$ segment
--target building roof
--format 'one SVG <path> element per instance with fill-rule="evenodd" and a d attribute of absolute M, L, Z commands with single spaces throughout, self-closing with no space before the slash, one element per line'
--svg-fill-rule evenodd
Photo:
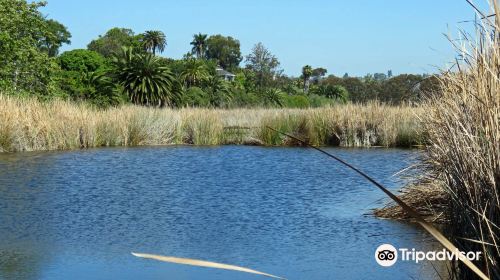
<path fill-rule="evenodd" d="M 216 70 L 217 75 L 224 76 L 232 76 L 232 77 L 236 76 L 236 75 L 227 71 L 220 67 L 217 67 Z"/>

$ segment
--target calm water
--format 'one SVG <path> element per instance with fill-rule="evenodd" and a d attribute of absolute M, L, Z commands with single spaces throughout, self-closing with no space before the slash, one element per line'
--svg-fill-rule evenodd
<path fill-rule="evenodd" d="M 429 264 L 398 263 L 390 268 L 381 268 L 374 260 L 374 251 L 381 243 L 390 243 L 396 246 L 423 249 L 430 238 L 415 226 L 376 219 L 365 214 L 386 201 L 382 193 L 357 176 L 316 151 L 300 148 L 273 148 L 226 146 L 222 147 L 176 147 L 114 148 L 67 152 L 24 153 L 0 155 L 0 279 L 266 279 L 262 277 L 234 272 L 163 263 L 132 257 L 131 251 L 195 258 L 240 265 L 293 279 L 431 279 L 434 271 Z M 418 154 L 414 151 L 390 149 L 331 149 L 337 154 L 348 160 L 394 190 L 402 186 L 403 182 L 392 175 L 415 161 Z"/>

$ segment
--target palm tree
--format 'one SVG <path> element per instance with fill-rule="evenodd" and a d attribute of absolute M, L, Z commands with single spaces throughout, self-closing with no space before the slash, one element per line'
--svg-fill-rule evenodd
<path fill-rule="evenodd" d="M 193 59 L 187 59 L 184 65 L 184 69 L 181 74 L 181 79 L 185 82 L 187 87 L 189 87 L 197 85 L 202 81 L 206 79 L 209 75 L 208 71 L 204 62 L 199 60 Z"/>
<path fill-rule="evenodd" d="M 112 72 L 112 76 L 116 83 L 122 87 L 124 92 L 129 98 L 134 104 L 157 105 L 171 104 L 175 97 L 175 91 L 173 88 L 174 78 L 168 67 L 161 65 L 161 59 L 149 53 L 139 54 L 134 53 L 133 49 L 124 47 L 121 54 L 113 57 L 112 63 L 114 67 Z"/>
<path fill-rule="evenodd" d="M 223 80 L 219 75 L 213 75 L 206 78 L 203 84 L 203 89 L 209 96 L 210 101 L 209 101 L 212 106 L 218 107 L 231 100 L 233 96 L 228 82 Z"/>
<path fill-rule="evenodd" d="M 81 82 L 83 86 L 83 90 L 84 98 L 88 100 L 92 100 L 91 103 L 98 106 L 103 107 L 120 103 L 121 95 L 116 85 L 113 81 L 107 74 L 104 70 L 101 72 L 88 72 L 81 75 Z"/>
<path fill-rule="evenodd" d="M 284 104 L 283 93 L 281 90 L 275 88 L 271 88 L 260 92 L 260 94 L 264 103 L 264 105 L 269 106 L 274 106 L 283 107 Z"/>
<path fill-rule="evenodd" d="M 155 55 L 157 49 L 160 53 L 163 52 L 167 44 L 166 38 L 165 34 L 161 31 L 157 31 L 151 30 L 152 31 L 147 31 L 143 34 L 142 43 L 143 46 L 146 51 L 150 51 Z"/>
<path fill-rule="evenodd" d="M 302 68 L 302 75 L 304 83 L 304 91 L 305 93 L 308 91 L 309 87 L 309 82 L 311 75 L 312 77 L 313 71 L 313 70 L 311 66 L 309 65 L 307 65 Z"/>
<path fill-rule="evenodd" d="M 199 59 L 204 57 L 205 56 L 206 46 L 207 34 L 203 34 L 199 33 L 200 34 L 194 34 L 193 36 L 193 40 L 190 44 L 193 46 L 192 49 L 192 53 L 196 54 L 197 58 Z"/>

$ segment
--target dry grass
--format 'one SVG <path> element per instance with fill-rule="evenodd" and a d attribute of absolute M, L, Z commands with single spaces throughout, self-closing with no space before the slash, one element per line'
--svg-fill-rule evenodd
<path fill-rule="evenodd" d="M 428 143 L 425 163 L 429 171 L 429 178 L 439 184 L 448 197 L 448 215 L 451 221 L 448 227 L 449 232 L 461 249 L 467 251 L 482 251 L 484 259 L 476 264 L 492 279 L 500 279 L 500 148 L 500 16 L 485 19 L 477 25 L 477 33 L 475 38 L 464 33 L 461 44 L 454 43 L 458 50 L 462 61 L 457 62 L 457 70 L 443 73 L 441 77 L 441 95 L 432 99 L 429 114 L 424 115 L 423 121 L 424 129 L 428 135 Z M 453 273 L 460 279 L 476 279 L 477 276 L 457 262 Z M 492 13 L 500 15 L 497 2 L 492 2 Z"/>
<path fill-rule="evenodd" d="M 396 147 L 409 147 L 423 143 L 421 128 L 417 117 L 423 113 L 424 109 L 407 106 L 389 106 L 376 103 L 371 103 L 366 105 L 347 104 L 327 108 L 298 110 L 288 110 L 284 112 L 276 111 L 262 120 L 258 134 L 261 140 L 270 145 L 286 145 L 288 138 L 284 137 L 278 133 L 268 130 L 266 126 L 273 127 L 281 131 L 289 132 L 308 140 L 310 144 L 319 146 L 324 145 L 337 145 L 349 147 L 364 147 L 373 146 Z"/>
<path fill-rule="evenodd" d="M 419 182 L 419 184 L 411 184 L 402 189 L 399 198 L 405 202 L 422 216 L 427 222 L 431 223 L 446 224 L 450 223 L 450 219 L 448 216 L 448 208 L 449 196 L 443 190 L 442 186 L 436 186 L 434 182 L 426 182 L 428 183 Z M 380 218 L 386 219 L 416 222 L 415 220 L 398 205 L 395 203 L 391 203 L 382 208 L 374 210 L 374 215 Z"/>
<path fill-rule="evenodd" d="M 355 105 L 351 104 L 317 109 L 241 109 L 228 110 L 208 109 L 160 109 L 132 106 L 125 106 L 103 110 L 94 109 L 82 104 L 60 101 L 44 103 L 31 99 L 21 99 L 0 95 L 0 152 L 47 150 L 60 150 L 107 146 L 161 145 L 182 144 L 207 145 L 257 143 L 268 145 L 293 145 L 283 137 L 264 128 L 267 124 L 306 137 L 315 145 L 410 147 L 421 143 L 421 128 L 418 123 L 417 116 L 422 114 L 423 109 L 409 106 L 392 107 L 374 103 L 366 105 Z"/>
<path fill-rule="evenodd" d="M 500 86 L 500 17 L 486 17 L 478 11 L 483 20 L 477 23 L 475 37 L 463 32 L 461 42 L 450 40 L 457 49 L 461 61 L 457 61 L 455 70 L 445 71 L 439 78 L 441 83 L 439 92 L 435 93 L 428 103 L 429 113 L 422 115 L 422 129 L 426 134 L 427 143 L 424 162 L 422 166 L 426 172 L 423 178 L 424 185 L 407 187 L 400 197 L 410 205 L 428 215 L 429 221 L 440 217 L 439 221 L 446 221 L 447 234 L 462 251 L 482 251 L 483 259 L 475 264 L 492 279 L 500 279 Z M 452 264 L 452 279 L 478 279 L 479 277 L 459 262 Z M 400 207 L 390 205 L 374 212 L 378 216 L 387 218 L 408 219 Z M 500 15 L 497 2 L 491 2 L 492 14 Z"/>

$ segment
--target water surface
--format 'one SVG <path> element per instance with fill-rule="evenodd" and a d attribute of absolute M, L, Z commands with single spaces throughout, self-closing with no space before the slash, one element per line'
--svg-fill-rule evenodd
<path fill-rule="evenodd" d="M 398 263 L 391 268 L 381 268 L 374 260 L 374 249 L 384 242 L 397 246 L 424 249 L 430 237 L 414 226 L 396 222 L 381 220 L 365 214 L 387 201 L 382 193 L 358 176 L 318 152 L 303 148 L 271 148 L 236 146 L 218 147 L 162 147 L 116 148 L 63 152 L 0 154 L 0 279 L 263 279 L 262 277 L 234 272 L 162 263 L 133 257 L 131 251 L 195 258 L 240 265 L 293 279 L 433 279 L 433 269 L 427 264 Z M 359 167 L 394 191 L 405 183 L 393 174 L 415 162 L 418 152 L 409 150 L 387 149 L 330 149 L 335 153 Z"/>

